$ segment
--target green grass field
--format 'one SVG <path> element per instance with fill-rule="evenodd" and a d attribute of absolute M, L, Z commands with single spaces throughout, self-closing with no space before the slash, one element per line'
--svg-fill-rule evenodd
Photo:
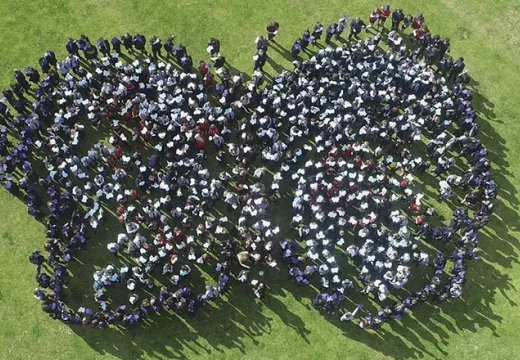
<path fill-rule="evenodd" d="M 34 267 L 26 260 L 31 251 L 43 247 L 45 226 L 28 216 L 25 205 L 2 189 L 0 195 L 0 359 L 95 359 L 99 358 L 278 359 L 372 359 L 395 358 L 512 359 L 520 353 L 520 317 L 518 308 L 520 283 L 518 208 L 520 201 L 516 188 L 520 185 L 520 164 L 515 163 L 520 143 L 520 109 L 517 89 L 520 82 L 520 0 L 410 0 L 387 2 L 394 8 L 401 7 L 412 14 L 423 13 L 432 32 L 451 38 L 453 56 L 464 56 L 473 79 L 474 105 L 481 119 L 481 138 L 488 149 L 499 188 L 498 209 L 481 237 L 483 260 L 472 266 L 463 298 L 437 307 L 423 304 L 401 322 L 390 322 L 378 332 L 363 331 L 352 325 L 321 316 L 310 305 L 310 300 L 293 286 L 288 285 L 273 292 L 261 302 L 252 301 L 249 293 L 233 291 L 214 305 L 217 309 L 204 309 L 193 322 L 177 316 L 154 316 L 151 322 L 132 329 L 110 329 L 101 331 L 69 326 L 52 320 L 40 310 L 40 305 L 31 294 L 35 286 Z M 281 25 L 279 43 L 289 50 L 293 40 L 318 20 L 327 25 L 346 13 L 367 18 L 372 8 L 383 5 L 380 1 L 366 0 L 341 1 L 221 0 L 206 1 L 171 0 L 141 1 L 0 0 L 0 85 L 5 88 L 12 81 L 12 69 L 35 65 L 44 50 L 53 49 L 62 57 L 67 39 L 85 33 L 94 41 L 100 36 L 109 37 L 127 32 L 165 37 L 172 33 L 187 46 L 195 61 L 206 57 L 205 44 L 212 35 L 221 39 L 223 53 L 234 68 L 251 74 L 255 36 L 264 33 L 266 23 L 276 19 Z M 290 59 L 277 52 L 272 52 L 273 63 L 264 67 L 272 74 L 291 68 Z M 91 295 L 91 289 L 85 286 L 85 293 L 74 294 L 74 300 L 80 302 Z M 84 268 L 85 285 L 91 280 L 92 268 Z M 92 249 L 106 239 L 90 239 Z"/>

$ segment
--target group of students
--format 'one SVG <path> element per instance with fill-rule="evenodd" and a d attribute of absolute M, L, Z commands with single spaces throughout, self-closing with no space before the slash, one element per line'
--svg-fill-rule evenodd
<path fill-rule="evenodd" d="M 45 166 L 45 174 L 36 174 L 23 167 L 24 177 L 9 190 L 21 194 L 31 186 L 41 185 L 48 188 L 47 261 L 54 271 L 50 274 L 41 267 L 45 258 L 39 251 L 31 255 L 31 262 L 38 265 L 36 297 L 43 301 L 42 308 L 53 317 L 64 321 L 102 327 L 117 320 L 133 325 L 152 311 L 183 309 L 191 316 L 203 305 L 225 291 L 233 264 L 240 263 L 243 270 L 236 277 L 250 284 L 253 296 L 262 298 L 266 288 L 263 282 L 248 273 L 249 262 L 267 262 L 271 267 L 276 265 L 272 253 L 274 246 L 256 235 L 253 228 L 236 227 L 226 217 L 211 211 L 220 198 L 227 203 L 229 212 L 236 210 L 240 201 L 248 203 L 248 219 L 252 221 L 264 214 L 265 197 L 260 182 L 249 189 L 245 183 L 238 193 L 229 182 L 240 178 L 246 183 L 247 174 L 236 166 L 230 174 L 224 166 L 224 158 L 234 151 L 229 138 L 238 110 L 232 105 L 242 84 L 242 77 L 237 75 L 213 87 L 204 80 L 204 66 L 199 68 L 199 74 L 193 71 L 182 71 L 182 58 L 175 63 L 155 62 L 150 58 L 130 63 L 121 62 L 117 53 L 92 61 L 89 70 L 83 67 L 62 72 L 63 80 L 55 73 L 61 63 L 52 66 L 35 92 L 34 112 L 11 117 L 8 109 L 4 117 L 13 129 L 25 126 L 29 116 L 36 119 L 37 127 L 28 134 L 24 149 L 33 150 L 27 145 L 34 145 Z M 111 264 L 94 273 L 94 297 L 100 311 L 85 307 L 74 311 L 65 305 L 63 292 L 64 266 L 85 243 L 87 228 L 98 229 L 101 222 L 107 220 L 107 209 L 114 208 L 122 227 L 118 236 L 106 246 L 111 253 L 127 253 L 136 263 L 116 267 Z M 194 266 L 200 266 L 216 260 L 217 285 L 206 285 L 200 293 L 186 285 L 184 279 L 189 276 Z M 84 154 L 81 149 L 82 139 L 89 127 L 100 129 L 106 126 L 110 128 L 108 147 L 101 141 L 90 146 Z M 128 303 L 115 307 L 109 305 L 109 289 L 124 282 L 129 293 Z M 162 286 L 159 297 L 141 298 L 139 289 L 150 289 L 158 285 L 152 278 L 158 272 L 171 282 L 170 287 Z M 223 167 L 217 177 L 212 177 L 206 165 L 208 141 Z M 5 171 L 14 177 L 20 161 L 31 155 L 18 157 L 18 146 L 6 161 L 9 166 Z M 248 245 L 238 252 L 233 236 L 238 236 Z M 210 50 L 214 56 L 219 46 L 212 38 Z M 217 97 L 223 106 L 212 104 L 209 96 Z M 269 228 L 265 221 L 258 221 L 257 227 Z M 87 209 L 73 208 L 74 202 Z"/>
<path fill-rule="evenodd" d="M 332 314 L 341 313 L 341 306 L 354 284 L 341 270 L 344 255 L 359 272 L 357 279 L 362 285 L 362 294 L 373 294 L 384 306 L 374 314 L 368 312 L 358 325 L 363 328 L 376 328 L 391 318 L 398 319 L 417 303 L 427 300 L 442 302 L 448 298 L 461 296 L 468 260 L 479 258 L 477 231 L 488 223 L 496 194 L 496 185 L 489 172 L 490 166 L 486 150 L 475 136 L 478 132 L 475 111 L 471 108 L 472 94 L 465 86 L 469 80 L 465 72 L 462 57 L 454 63 L 445 55 L 449 50 L 449 40 L 423 33 L 416 38 L 415 49 L 407 50 L 396 22 L 385 40 L 391 51 L 385 54 L 379 50 L 380 34 L 345 48 L 326 48 L 310 59 L 298 64 L 294 73 L 275 80 L 267 98 L 273 99 L 273 113 L 283 122 L 286 113 L 290 114 L 287 131 L 289 144 L 302 136 L 313 139 L 320 158 L 297 162 L 291 177 L 295 187 L 292 225 L 298 229 L 299 239 L 308 250 L 304 257 L 296 255 L 297 244 L 291 240 L 280 242 L 285 256 L 290 265 L 289 275 L 299 285 L 310 285 L 312 278 L 319 279 L 320 292 L 312 302 L 315 307 Z M 430 170 L 439 180 L 439 201 L 455 197 L 455 190 L 466 192 L 449 225 L 433 225 L 436 211 L 423 205 L 424 194 L 414 192 L 415 173 L 419 175 Z M 399 290 L 407 284 L 415 266 L 431 266 L 433 271 L 424 287 L 399 301 Z M 420 248 L 423 240 L 444 250 L 452 243 L 456 249 L 450 254 L 438 252 L 433 256 Z M 420 146 L 424 135 L 431 139 L 424 149 L 425 158 L 413 154 L 410 149 Z M 343 321 L 351 320 L 364 306 L 360 303 L 355 309 L 339 315 Z M 320 36 L 320 23 L 310 35 L 311 42 Z M 468 160 L 469 168 L 455 157 L 460 154 Z M 444 269 L 448 260 L 454 261 L 452 270 Z M 376 23 L 377 10 L 372 13 L 370 24 Z M 413 29 L 428 29 L 420 15 L 421 25 Z M 471 207 L 475 215 L 470 215 L 467 207 Z"/>
<path fill-rule="evenodd" d="M 299 65 L 296 72 L 275 80 L 276 85 L 269 89 L 268 99 L 272 99 L 273 111 L 286 126 L 287 146 L 302 137 L 313 139 L 318 159 L 308 158 L 304 161 L 289 159 L 294 189 L 292 226 L 298 230 L 298 243 L 303 243 L 307 250 L 304 256 L 298 256 L 297 245 L 293 240 L 282 241 L 283 256 L 290 265 L 289 274 L 298 285 L 309 285 L 315 278 L 321 291 L 313 301 L 313 305 L 330 313 L 340 313 L 341 305 L 353 287 L 353 280 L 342 269 L 346 262 L 359 271 L 357 279 L 362 285 L 362 294 L 373 294 L 382 305 L 397 297 L 418 266 L 428 266 L 433 269 L 427 284 L 413 295 L 380 309 L 375 317 L 369 313 L 359 326 L 375 328 L 390 318 L 399 318 L 418 302 L 428 300 L 443 301 L 447 298 L 461 295 L 468 260 L 478 259 L 477 230 L 488 223 L 496 193 L 496 186 L 490 175 L 486 149 L 474 137 L 478 130 L 475 113 L 471 108 L 471 92 L 463 87 L 465 76 L 460 73 L 436 73 L 424 63 L 412 59 L 422 54 L 390 53 L 384 54 L 371 47 L 371 40 L 347 48 L 326 49 Z M 416 181 L 426 170 L 438 177 L 440 201 L 453 197 L 456 191 L 467 191 L 448 226 L 436 224 L 435 210 L 424 203 L 425 197 L 415 186 Z M 421 246 L 423 240 L 445 251 L 453 243 L 456 249 L 450 254 L 431 254 Z M 432 139 L 424 148 L 424 154 L 414 154 L 410 149 L 420 146 L 424 136 Z M 453 157 L 459 153 L 467 158 L 471 167 L 466 168 Z M 361 306 L 340 316 L 347 321 Z M 305 146 L 293 150 L 293 157 L 306 150 Z M 455 264 L 449 271 L 444 267 L 449 259 Z M 451 75 L 454 83 L 451 91 L 446 81 Z M 287 108 L 278 108 L 282 95 Z M 473 207 L 474 217 L 470 215 L 465 205 Z"/>
<path fill-rule="evenodd" d="M 391 26 L 390 30 L 392 33 L 387 36 L 391 38 L 393 33 L 405 31 L 406 29 L 411 28 L 413 33 L 410 35 L 420 42 L 425 41 L 427 37 L 431 36 L 429 29 L 425 23 L 423 14 L 419 14 L 415 16 L 409 14 L 405 15 L 402 9 L 391 10 L 389 4 L 375 9 L 370 13 L 368 24 L 359 17 L 351 19 L 349 15 L 343 15 L 338 21 L 331 24 L 325 29 L 323 25 L 318 21 L 314 26 L 312 32 L 308 29 L 304 31 L 303 35 L 295 40 L 290 51 L 296 58 L 303 51 L 307 51 L 309 45 L 319 45 L 318 43 L 325 30 L 325 45 L 330 44 L 332 38 L 339 40 L 344 31 L 350 28 L 347 38 L 349 42 L 353 39 L 359 40 L 359 36 L 364 29 L 368 33 L 370 28 L 376 30 L 375 38 L 380 37 L 380 31 L 386 30 L 385 25 L 387 19 L 391 17 Z"/>
<path fill-rule="evenodd" d="M 244 83 L 242 74 L 231 74 L 220 51 L 220 40 L 210 38 L 207 49 L 213 64 L 202 60 L 197 70 L 183 45 L 175 45 L 173 35 L 163 45 L 157 37 L 151 40 L 152 56 L 146 52 L 146 38 L 140 34 L 98 41 L 97 51 L 86 36 L 67 42 L 68 57 L 60 62 L 50 50 L 39 60 L 43 76 L 35 69 L 15 72 L 15 85 L 4 92 L 0 107 L 2 122 L 0 145 L 2 160 L 0 178 L 6 189 L 26 200 L 30 215 L 47 220 L 46 257 L 37 250 L 29 258 L 37 267 L 35 298 L 42 301 L 42 309 L 55 319 L 101 328 L 118 321 L 129 326 L 162 309 L 186 311 L 191 318 L 203 305 L 225 292 L 231 278 L 249 284 L 254 297 L 262 298 L 268 286 L 263 280 L 272 269 L 287 265 L 288 277 L 303 287 L 316 281 L 320 292 L 311 304 L 348 322 L 358 316 L 364 305 L 360 304 L 350 312 L 345 301 L 356 288 L 364 295 L 373 294 L 381 307 L 376 313 L 366 312 L 358 326 L 375 329 L 391 318 L 398 319 L 418 302 L 460 297 L 469 260 L 478 258 L 478 229 L 488 223 L 496 193 L 485 148 L 476 138 L 478 126 L 462 58 L 454 64 L 447 55 L 450 41 L 423 33 L 409 50 L 402 40 L 406 17 L 392 14 L 392 32 L 336 48 L 326 47 L 267 84 L 261 66 L 256 66 L 251 81 Z M 122 228 L 106 249 L 114 254 L 127 254 L 134 262 L 106 266 L 92 275 L 96 308 L 80 307 L 76 311 L 67 306 L 63 288 L 68 276 L 66 266 L 109 216 L 112 208 Z M 429 170 L 439 179 L 439 199 L 452 201 L 456 191 L 466 191 L 449 225 L 439 223 L 434 209 L 426 205 L 416 178 Z M 185 279 L 198 267 L 214 267 L 216 284 L 193 290 Z M 417 266 L 432 268 L 425 285 L 414 293 L 398 299 Z M 272 23 L 255 42 L 260 59 L 275 40 L 280 24 Z M 291 229 L 283 230 L 274 207 L 288 196 L 292 205 Z M 101 140 L 84 150 L 85 134 L 92 128 L 100 130 L 109 127 L 109 146 Z M 112 287 L 126 287 L 129 299 L 122 305 L 111 304 L 109 293 Z M 319 41 L 324 28 L 320 25 L 302 39 L 306 45 Z M 443 250 L 455 245 L 454 252 L 430 254 L 420 243 L 427 242 Z M 143 61 L 123 62 L 122 45 L 128 54 L 141 53 Z M 373 23 L 383 25 L 391 9 L 382 7 Z M 348 18 L 344 15 L 334 30 L 338 38 L 346 27 Z M 431 138 L 421 155 L 412 153 L 424 137 Z M 378 46 L 385 40 L 390 50 L 384 53 Z M 18 134 L 18 143 L 11 143 L 8 134 Z M 44 170 L 31 163 L 43 158 Z M 456 159 L 456 154 L 466 158 L 471 167 Z M 222 81 L 213 81 L 212 66 Z M 145 295 L 159 287 L 158 296 Z M 422 17 L 420 29 L 427 28 Z M 453 269 L 445 269 L 450 259 Z"/>

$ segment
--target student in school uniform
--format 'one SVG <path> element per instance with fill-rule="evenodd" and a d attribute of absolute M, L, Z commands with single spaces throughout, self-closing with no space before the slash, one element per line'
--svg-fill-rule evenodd
<path fill-rule="evenodd" d="M 276 43 L 275 38 L 278 34 L 279 28 L 279 23 L 274 21 L 272 22 L 266 27 L 267 35 L 267 39 L 268 41 Z"/>

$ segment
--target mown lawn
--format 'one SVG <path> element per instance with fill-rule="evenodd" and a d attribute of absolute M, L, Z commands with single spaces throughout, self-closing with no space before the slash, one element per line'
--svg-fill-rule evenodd
<path fill-rule="evenodd" d="M 261 302 L 252 302 L 250 294 L 242 291 L 231 291 L 225 299 L 214 304 L 220 309 L 207 308 L 192 322 L 179 317 L 155 316 L 152 323 L 134 329 L 97 331 L 69 326 L 50 320 L 40 309 L 31 292 L 35 286 L 34 267 L 26 260 L 32 249 L 41 248 L 44 241 L 44 226 L 28 216 L 25 205 L 2 189 L 0 195 L 0 359 L 9 359 L 182 358 L 232 359 L 237 358 L 266 359 L 335 359 L 344 358 L 363 359 L 398 358 L 509 359 L 520 353 L 520 318 L 518 309 L 520 282 L 518 211 L 519 199 L 516 188 L 520 185 L 520 162 L 516 162 L 520 142 L 518 85 L 520 81 L 520 0 L 411 0 L 389 2 L 392 8 L 400 7 L 413 14 L 424 13 L 431 31 L 451 38 L 453 56 L 464 56 L 473 79 L 474 105 L 482 120 L 481 137 L 488 148 L 500 194 L 496 214 L 482 236 L 483 261 L 472 266 L 463 299 L 445 304 L 441 308 L 424 305 L 403 321 L 390 323 L 377 333 L 359 330 L 354 326 L 324 317 L 312 309 L 307 294 L 286 283 Z M 268 21 L 277 20 L 281 25 L 279 43 L 288 50 L 294 38 L 317 21 L 327 25 L 345 13 L 366 18 L 373 7 L 383 5 L 380 1 L 365 0 L 339 1 L 224 0 L 200 1 L 177 0 L 135 1 L 0 0 L 0 86 L 9 86 L 13 69 L 36 64 L 44 50 L 52 49 L 63 56 L 66 39 L 85 33 L 94 41 L 100 36 L 109 37 L 127 32 L 164 36 L 173 33 L 194 55 L 194 61 L 205 57 L 206 42 L 212 35 L 221 39 L 223 51 L 231 65 L 240 71 L 251 72 L 254 36 L 263 33 Z M 272 74 L 292 67 L 287 53 L 270 51 L 273 62 L 265 68 Z M 88 285 L 95 261 L 76 268 Z M 91 296 L 91 288 L 85 287 L 85 292 L 75 294 L 74 299 L 78 301 Z M 91 239 L 92 249 L 107 239 Z"/>

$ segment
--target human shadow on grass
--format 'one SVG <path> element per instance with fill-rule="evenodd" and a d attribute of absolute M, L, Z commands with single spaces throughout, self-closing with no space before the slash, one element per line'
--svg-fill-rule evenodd
<path fill-rule="evenodd" d="M 276 74 L 277 73 L 282 73 L 283 71 L 287 71 L 289 70 L 279 64 L 274 60 L 270 57 L 267 58 L 267 63 L 272 67 Z"/>
<path fill-rule="evenodd" d="M 277 42 L 271 42 L 270 45 L 270 49 L 273 50 L 278 53 L 286 60 L 290 62 L 291 62 L 298 58 L 293 55 L 290 51 Z"/>
<path fill-rule="evenodd" d="M 452 300 L 442 305 L 428 302 L 422 303 L 412 310 L 412 314 L 399 321 L 392 320 L 377 331 L 368 331 L 359 329 L 356 324 L 344 324 L 336 316 L 322 315 L 325 319 L 338 328 L 350 339 L 364 344 L 377 351 L 390 357 L 415 359 L 427 356 L 435 359 L 438 355 L 431 352 L 432 345 L 443 356 L 447 356 L 446 346 L 453 335 L 465 331 L 476 332 L 482 329 L 488 329 L 497 337 L 501 336 L 498 325 L 505 319 L 494 311 L 497 296 L 504 296 L 511 306 L 516 307 L 517 303 L 508 295 L 517 291 L 512 278 L 506 273 L 497 269 L 496 264 L 500 262 L 506 267 L 511 267 L 510 263 L 518 261 L 513 253 L 508 259 L 503 259 L 501 254 L 497 259 L 496 255 L 510 248 L 509 244 L 485 233 L 481 238 L 481 246 L 484 253 L 483 258 L 480 262 L 470 264 L 468 271 L 467 280 L 462 298 Z M 354 308 L 359 296 L 351 296 L 352 303 L 346 306 L 350 310 Z"/>
<path fill-rule="evenodd" d="M 133 328 L 114 327 L 103 331 L 96 331 L 88 328 L 78 327 L 70 327 L 74 332 L 81 337 L 95 350 L 101 354 L 108 354 L 124 359 L 132 359 L 147 356 L 161 355 L 167 358 L 176 359 L 187 359 L 186 351 L 200 355 L 216 355 L 225 353 L 227 349 L 237 349 L 245 356 L 246 350 L 243 340 L 250 337 L 255 342 L 258 335 L 271 332 L 270 319 L 264 316 L 259 310 L 262 304 L 252 302 L 234 291 L 230 291 L 224 300 L 219 300 L 210 308 L 205 308 L 199 312 L 196 319 L 189 321 L 186 316 L 175 313 L 164 313 L 158 316 L 150 316 L 143 325 Z"/>
<path fill-rule="evenodd" d="M 484 260 L 471 265 L 463 298 L 440 306 L 425 302 L 413 310 L 413 314 L 399 322 L 394 320 L 377 332 L 360 330 L 356 324 L 345 324 L 340 322 L 337 316 L 323 316 L 325 320 L 338 327 L 348 337 L 388 356 L 403 358 L 437 357 L 429 349 L 431 344 L 443 355 L 448 355 L 443 348 L 452 335 L 464 331 L 474 332 L 481 328 L 491 329 L 495 336 L 500 337 L 498 326 L 504 318 L 493 313 L 493 307 L 499 294 L 505 297 L 511 306 L 518 306 L 507 294 L 516 290 L 509 275 L 496 268 L 494 264 L 509 269 L 518 262 L 519 241 L 511 234 L 518 229 L 515 224 L 516 214 L 512 206 L 518 205 L 517 192 L 509 178 L 513 176 L 508 170 L 506 141 L 493 129 L 492 122 L 500 122 L 494 115 L 494 104 L 478 92 L 478 83 L 473 82 L 474 98 L 474 108 L 482 119 L 479 137 L 487 148 L 494 168 L 493 175 L 497 181 L 500 197 L 497 203 L 497 209 L 488 228 L 481 232 L 480 243 Z M 243 340 L 250 339 L 257 344 L 257 337 L 271 331 L 273 319 L 267 316 L 260 310 L 264 307 L 270 309 L 287 326 L 308 342 L 309 331 L 304 321 L 279 299 L 290 295 L 313 311 L 309 304 L 317 292 L 314 288 L 300 288 L 286 279 L 286 269 L 276 271 L 268 295 L 262 301 L 254 300 L 249 288 L 234 281 L 223 298 L 209 304 L 200 311 L 194 320 L 189 320 L 185 313 L 171 313 L 167 312 L 147 318 L 144 323 L 134 328 L 114 327 L 101 331 L 75 326 L 69 327 L 100 354 L 107 354 L 126 359 L 160 355 L 170 358 L 187 358 L 186 351 L 201 355 L 212 355 L 224 353 L 225 349 L 237 349 L 244 355 L 248 354 Z M 115 258 L 109 254 L 99 257 L 99 252 L 88 251 L 89 255 L 96 256 L 88 261 L 81 256 L 70 267 L 70 272 L 78 278 L 77 288 L 90 289 L 92 264 L 125 263 L 125 258 Z M 98 240 L 95 234 L 91 234 L 88 250 L 106 246 L 108 236 Z M 73 291 L 74 286 L 70 284 L 71 302 L 83 303 L 86 295 Z M 295 58 L 280 45 L 271 47 L 290 62 Z M 274 62 L 270 65 L 278 72 L 282 67 Z M 109 222 L 106 227 L 113 231 L 118 231 Z M 87 273 L 88 280 L 80 278 Z M 210 345 L 204 346 L 202 339 Z"/>
<path fill-rule="evenodd" d="M 224 354 L 227 349 L 237 349 L 244 355 L 248 354 L 244 339 L 250 339 L 254 344 L 258 343 L 257 337 L 271 332 L 271 324 L 275 320 L 261 312 L 261 308 L 268 308 L 290 329 L 306 339 L 308 332 L 305 322 L 277 298 L 272 296 L 271 292 L 261 301 L 255 299 L 248 285 L 233 281 L 223 297 L 201 308 L 194 319 L 189 319 L 185 311 L 173 312 L 164 311 L 159 315 L 151 315 L 136 327 L 112 327 L 103 331 L 96 331 L 89 328 L 74 326 L 69 327 L 100 354 L 108 354 L 125 359 L 139 358 L 146 355 L 160 354 L 168 358 L 188 358 L 186 352 L 204 355 Z M 69 267 L 70 277 L 67 286 L 67 303 L 73 308 L 82 305 L 96 307 L 90 293 L 85 294 L 85 289 L 91 289 L 91 275 L 94 270 L 94 265 L 101 266 L 112 264 L 118 267 L 131 262 L 124 254 L 116 256 L 105 251 L 106 243 L 117 236 L 119 223 L 112 215 L 100 226 L 99 231 L 90 233 L 87 247 Z M 190 276 L 183 285 L 200 289 L 204 281 L 198 266 L 193 266 Z M 109 288 L 109 297 L 115 303 L 126 303 L 128 294 L 123 289 L 125 284 L 118 284 L 116 288 Z M 270 280 L 279 277 L 279 271 L 273 270 L 273 276 L 265 275 L 274 294 L 280 285 Z M 158 269 L 150 274 L 163 285 L 168 281 L 157 274 Z M 235 267 L 231 272 L 236 275 L 239 269 Z M 210 265 L 203 271 L 209 271 Z M 157 289 L 150 292 L 157 293 Z M 102 233 L 103 237 L 96 236 Z"/>
<path fill-rule="evenodd" d="M 510 164 L 507 160 L 508 148 L 505 140 L 493 128 L 493 123 L 498 122 L 493 111 L 495 105 L 479 92 L 473 80 L 471 86 L 474 96 L 473 105 L 480 118 L 481 131 L 478 137 L 486 147 L 493 165 L 492 174 L 497 183 L 499 197 L 496 202 L 496 211 L 492 216 L 489 225 L 479 232 L 480 247 L 483 259 L 478 263 L 470 263 L 463 297 L 439 306 L 429 303 L 424 303 L 414 309 L 412 315 L 403 319 L 402 322 L 392 321 L 376 333 L 369 331 L 358 332 L 351 327 L 345 327 L 338 319 L 326 317 L 331 323 L 345 330 L 345 336 L 365 344 L 387 355 L 402 358 L 415 358 L 427 356 L 437 357 L 426 349 L 428 343 L 436 347 L 443 356 L 447 355 L 442 345 L 447 345 L 451 335 L 464 331 L 476 332 L 480 329 L 489 329 L 495 337 L 500 337 L 499 325 L 504 319 L 494 311 L 497 296 L 503 296 L 512 308 L 519 305 L 508 295 L 517 291 L 512 279 L 506 271 L 519 263 L 518 257 L 519 241 L 511 233 L 518 230 L 516 223 L 517 214 L 513 207 L 518 204 L 517 191 L 509 179 L 514 176 L 507 169 Z M 404 338 L 409 345 L 404 344 Z"/>
<path fill-rule="evenodd" d="M 308 332 L 305 324 L 301 318 L 289 310 L 282 302 L 270 294 L 261 301 L 255 300 L 248 286 L 234 281 L 231 286 L 221 298 L 209 303 L 199 311 L 194 319 L 189 319 L 186 312 L 174 312 L 164 311 L 158 315 L 152 315 L 136 327 L 112 327 L 100 332 L 86 327 L 71 326 L 70 328 L 96 351 L 101 354 L 109 354 L 124 359 L 132 359 L 159 354 L 168 358 L 183 359 L 188 359 L 187 351 L 200 355 L 212 356 L 225 353 L 230 349 L 237 349 L 245 356 L 248 352 L 243 340 L 250 339 L 254 344 L 258 344 L 257 337 L 271 332 L 271 323 L 276 320 L 262 313 L 262 308 L 267 308 L 277 315 L 282 322 L 305 339 Z M 280 284 L 271 284 L 272 288 Z"/>
<path fill-rule="evenodd" d="M 468 278 L 464 294 L 461 299 L 452 301 L 442 306 L 429 303 L 422 304 L 415 309 L 412 316 L 406 318 L 401 322 L 393 321 L 378 332 L 362 331 L 352 326 L 343 324 L 335 317 L 325 316 L 326 319 L 343 330 L 346 336 L 390 356 L 409 358 L 417 358 L 426 356 L 437 357 L 427 349 L 432 345 L 444 356 L 448 354 L 443 347 L 447 344 L 451 335 L 464 331 L 474 332 L 484 328 L 491 330 L 495 337 L 500 337 L 498 326 L 504 319 L 495 313 L 493 308 L 496 304 L 496 298 L 501 295 L 508 301 L 510 306 L 517 306 L 516 302 L 509 297 L 509 293 L 517 291 L 510 276 L 495 265 L 509 269 L 518 262 L 517 250 L 520 242 L 510 233 L 517 230 L 515 223 L 516 213 L 511 205 L 516 204 L 517 191 L 504 174 L 513 175 L 508 172 L 507 149 L 505 140 L 497 133 L 487 121 L 496 121 L 493 111 L 494 105 L 482 95 L 475 92 L 474 106 L 480 117 L 481 133 L 480 139 L 487 148 L 494 168 L 493 175 L 497 182 L 500 196 L 496 203 L 497 209 L 490 223 L 480 234 L 480 245 L 483 255 L 483 261 L 469 264 Z M 285 287 L 289 292 L 298 293 L 301 289 Z M 314 291 L 309 298 L 318 293 Z M 505 194 L 501 191 L 505 188 Z"/>

